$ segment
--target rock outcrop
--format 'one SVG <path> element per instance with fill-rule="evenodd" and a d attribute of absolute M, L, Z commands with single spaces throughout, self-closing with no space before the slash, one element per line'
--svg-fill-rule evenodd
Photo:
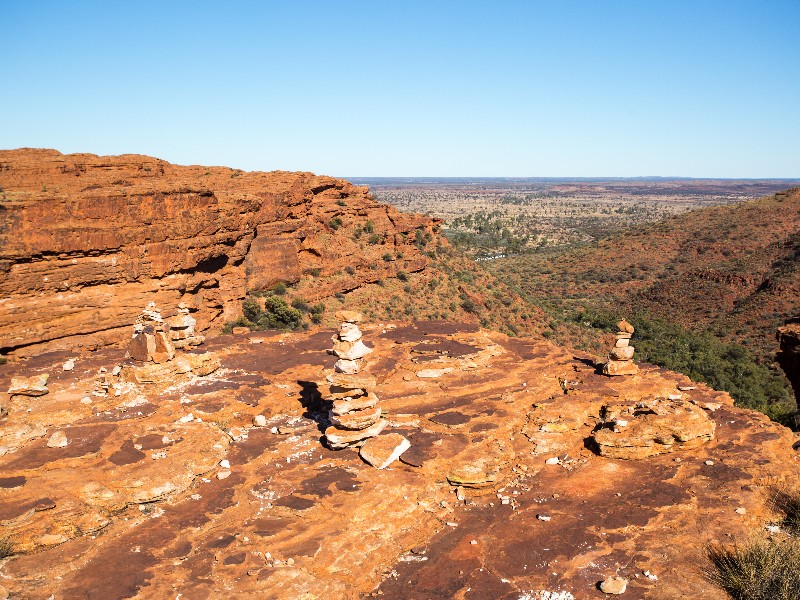
<path fill-rule="evenodd" d="M 601 598 L 598 583 L 612 576 L 629 580 L 624 598 L 725 598 L 694 564 L 704 542 L 751 533 L 773 518 L 764 500 L 773 483 L 796 480 L 798 457 L 792 433 L 755 412 L 735 408 L 729 396 L 675 374 L 644 364 L 636 377 L 605 377 L 587 359 L 544 341 L 514 339 L 466 324 L 438 322 L 360 324 L 371 343 L 369 374 L 334 374 L 380 396 L 384 432 L 366 441 L 360 451 L 333 451 L 320 443 L 320 427 L 329 420 L 326 388 L 314 382 L 340 358 L 320 351 L 333 332 L 285 333 L 266 332 L 208 340 L 210 354 L 178 353 L 172 361 L 127 364 L 123 349 L 106 348 L 82 357 L 70 372 L 62 369 L 67 353 L 53 353 L 0 367 L 0 389 L 34 389 L 47 374 L 47 395 L 14 395 L 0 421 L 0 524 L 15 553 L 0 565 L 0 577 L 12 597 L 127 597 L 361 598 L 371 594 L 403 599 L 411 588 L 424 598 L 499 598 L 520 596 L 532 590 L 565 590 L 577 598 Z M 370 395 L 336 399 L 343 411 L 369 410 Z M 449 370 L 435 379 L 413 376 L 431 363 Z M 359 341 L 352 327 L 346 327 L 347 345 L 338 346 L 344 355 Z M 89 393 L 108 384 L 107 394 Z M 586 443 L 593 435 L 602 449 Z M 657 579 L 635 575 L 657 572 Z"/>
<path fill-rule="evenodd" d="M 105 348 L 81 357 L 70 372 L 62 369 L 67 353 L 51 353 L 0 367 L 0 390 L 31 389 L 48 374 L 46 395 L 13 395 L 0 422 L 0 526 L 14 553 L 0 564 L 0 578 L 12 597 L 195 598 L 251 597 L 358 599 L 372 594 L 391 598 L 459 598 L 517 598 L 538 590 L 561 590 L 577 598 L 604 598 L 597 584 L 612 577 L 629 581 L 623 597 L 725 599 L 695 564 L 705 542 L 751 536 L 774 518 L 765 501 L 773 484 L 797 480 L 798 460 L 794 434 L 756 412 L 736 408 L 728 395 L 646 364 L 636 377 L 605 377 L 588 358 L 542 340 L 511 338 L 467 324 L 427 322 L 358 324 L 371 344 L 369 374 L 335 374 L 379 396 L 384 430 L 360 449 L 334 451 L 319 442 L 331 406 L 318 379 L 340 359 L 320 351 L 334 330 L 293 333 L 266 332 L 208 339 L 209 354 L 178 353 L 172 361 L 127 364 L 122 348 Z M 343 412 L 371 402 L 369 395 L 350 396 Z M 447 371 L 435 378 L 414 376 L 432 364 Z M 109 386 L 106 394 L 93 395 L 101 376 Z M 602 450 L 586 442 L 594 436 Z"/>
<path fill-rule="evenodd" d="M 307 173 L 245 172 L 228 168 L 173 165 L 165 161 L 138 155 L 104 157 L 88 154 L 65 155 L 53 150 L 20 149 L 0 152 L 0 354 L 32 355 L 48 350 L 91 348 L 118 343 L 148 301 L 155 300 L 168 316 L 182 303 L 194 310 L 197 332 L 219 331 L 224 322 L 239 316 L 245 292 L 269 288 L 279 281 L 294 283 L 307 273 L 320 274 L 319 282 L 303 292 L 309 302 L 389 277 L 423 270 L 430 260 L 415 243 L 416 235 L 430 236 L 437 220 L 403 213 L 375 201 L 365 189 L 341 180 Z M 384 253 L 391 252 L 392 261 L 380 260 Z M 347 267 L 346 276 L 333 276 Z"/>
<path fill-rule="evenodd" d="M 800 316 L 788 321 L 785 326 L 778 328 L 777 337 L 780 349 L 777 357 L 780 365 L 791 383 L 799 407 L 800 405 Z"/>

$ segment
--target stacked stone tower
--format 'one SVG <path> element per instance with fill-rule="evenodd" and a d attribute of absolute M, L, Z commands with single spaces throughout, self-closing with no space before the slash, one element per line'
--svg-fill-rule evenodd
<path fill-rule="evenodd" d="M 202 344 L 205 338 L 195 332 L 196 321 L 190 314 L 190 308 L 182 302 L 178 305 L 177 314 L 169 320 L 169 337 L 174 347 L 178 349 Z"/>
<path fill-rule="evenodd" d="M 633 362 L 634 347 L 630 345 L 630 341 L 631 337 L 634 332 L 634 327 L 624 319 L 617 323 L 618 331 L 616 338 L 615 344 L 610 353 L 608 362 L 603 365 L 603 373 L 610 376 L 627 375 L 633 375 L 639 373 L 639 367 Z"/>
<path fill-rule="evenodd" d="M 175 350 L 169 338 L 169 327 L 164 321 L 159 310 L 154 302 L 149 302 L 147 306 L 137 318 L 134 324 L 134 332 L 128 346 L 128 355 L 131 359 L 146 362 L 164 363 L 175 357 Z"/>
<path fill-rule="evenodd" d="M 338 333 L 332 337 L 333 347 L 329 352 L 339 357 L 334 366 L 335 372 L 327 377 L 327 381 L 330 385 L 332 406 L 329 415 L 331 426 L 326 429 L 325 436 L 330 447 L 334 449 L 341 449 L 378 435 L 388 424 L 382 419 L 377 397 L 373 391 L 377 383 L 374 377 L 360 373 L 365 363 L 364 358 L 373 351 L 362 342 L 362 334 L 358 326 L 363 317 L 360 313 L 352 311 L 338 311 L 335 316 L 341 323 Z"/>

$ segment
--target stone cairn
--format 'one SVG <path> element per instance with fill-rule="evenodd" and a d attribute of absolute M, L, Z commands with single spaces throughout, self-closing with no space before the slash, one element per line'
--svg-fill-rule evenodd
<path fill-rule="evenodd" d="M 137 318 L 134 324 L 134 332 L 128 347 L 128 357 L 134 360 L 146 362 L 162 363 L 173 359 L 175 355 L 175 350 L 169 338 L 169 326 L 164 321 L 159 310 L 154 302 L 149 302 L 147 306 Z"/>
<path fill-rule="evenodd" d="M 373 351 L 362 343 L 362 334 L 357 324 L 363 319 L 360 313 L 352 311 L 338 311 L 335 317 L 342 322 L 336 335 L 332 337 L 333 347 L 329 352 L 339 357 L 334 366 L 335 372 L 327 377 L 326 381 L 330 384 L 332 407 L 329 414 L 331 426 L 326 429 L 325 434 L 328 445 L 333 449 L 341 449 L 379 435 L 388 423 L 382 419 L 377 397 L 373 391 L 377 383 L 374 377 L 359 373 L 364 366 L 364 358 Z"/>
<path fill-rule="evenodd" d="M 179 349 L 202 344 L 205 340 L 204 336 L 198 335 L 195 332 L 196 320 L 190 316 L 190 310 L 186 304 L 182 302 L 178 305 L 177 314 L 169 320 L 169 337 L 174 348 Z"/>
<path fill-rule="evenodd" d="M 624 319 L 617 323 L 618 331 L 615 344 L 609 355 L 609 360 L 603 365 L 603 373 L 610 376 L 627 375 L 633 375 L 639 373 L 639 367 L 633 362 L 634 347 L 630 345 L 630 341 L 631 337 L 634 332 L 634 327 Z"/>

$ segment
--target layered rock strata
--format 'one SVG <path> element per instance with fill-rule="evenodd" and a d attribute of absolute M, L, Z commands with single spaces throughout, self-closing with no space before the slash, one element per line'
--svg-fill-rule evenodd
<path fill-rule="evenodd" d="M 634 347 L 630 345 L 630 340 L 634 331 L 634 327 L 624 319 L 617 323 L 618 331 L 616 338 L 615 344 L 609 354 L 609 360 L 603 365 L 603 373 L 610 376 L 633 375 L 639 373 L 639 367 L 633 362 Z"/>
<path fill-rule="evenodd" d="M 648 400 L 633 402 L 623 402 L 605 406 L 601 409 L 602 425 L 592 434 L 599 453 L 603 456 L 619 459 L 640 459 L 681 449 L 695 448 L 713 439 L 716 427 L 715 423 L 700 406 L 683 399 L 681 394 L 674 394 L 672 399 L 660 397 Z"/>
<path fill-rule="evenodd" d="M 192 307 L 196 333 L 216 332 L 241 314 L 241 302 L 247 291 L 269 289 L 278 282 L 297 283 L 309 272 L 320 273 L 303 292 L 306 301 L 314 302 L 382 280 L 425 269 L 430 259 L 414 243 L 417 236 L 432 237 L 438 220 L 403 213 L 375 201 L 366 189 L 338 179 L 306 173 L 248 172 L 220 167 L 178 166 L 151 157 L 130 155 L 104 157 L 88 154 L 65 155 L 53 150 L 19 149 L 0 151 L 0 352 L 25 357 L 52 350 L 81 350 L 119 344 L 142 305 L 154 299 L 167 315 L 183 302 Z M 368 226 L 375 241 L 365 245 L 355 234 Z M 328 277 L 348 267 L 348 277 Z M 390 261 L 380 260 L 387 251 L 396 258 Z M 47 297 L 46 311 L 42 309 L 42 297 Z"/>
<path fill-rule="evenodd" d="M 14 553 L 0 562 L 0 579 L 12 598 L 231 598 L 407 598 L 519 598 L 535 590 L 562 590 L 577 598 L 600 599 L 597 583 L 615 575 L 630 580 L 624 597 L 658 600 L 681 598 L 726 599 L 704 576 L 696 561 L 706 543 L 770 535 L 763 526 L 776 518 L 765 501 L 776 482 L 796 482 L 800 456 L 792 446 L 796 435 L 757 412 L 735 407 L 730 396 L 666 370 L 643 364 L 637 377 L 605 377 L 589 364 L 589 357 L 542 340 L 509 337 L 465 324 L 427 322 L 386 324 L 376 333 L 368 370 L 381 374 L 378 390 L 389 427 L 412 443 L 391 469 L 377 470 L 354 452 L 333 451 L 319 443 L 319 424 L 331 409 L 312 384 L 330 361 L 320 350 L 321 333 L 256 334 L 214 339 L 215 359 L 191 353 L 161 364 L 141 363 L 141 381 L 130 379 L 127 363 L 107 396 L 86 398 L 103 366 L 112 377 L 125 352 L 111 347 L 81 357 L 72 372 L 61 369 L 67 354 L 48 354 L 0 367 L 0 390 L 7 391 L 13 380 L 49 374 L 46 396 L 14 395 L 9 414 L 0 421 L 0 530 Z M 601 424 L 625 431 L 673 405 L 677 392 L 717 423 L 713 439 L 635 460 L 612 459 L 585 442 Z M 454 370 L 439 379 L 415 377 L 421 350 L 449 351 L 445 363 Z M 362 446 L 380 466 L 395 439 L 385 432 Z M 203 378 L 176 371 L 181 363 L 197 360 L 197 368 L 223 367 Z M 568 372 L 570 392 L 565 395 L 557 376 Z M 370 384 L 364 372 L 349 377 Z M 352 399 L 369 404 L 372 399 L 364 395 Z"/>
<path fill-rule="evenodd" d="M 332 337 L 333 347 L 329 352 L 339 357 L 334 366 L 335 372 L 326 378 L 330 386 L 332 406 L 329 413 L 330 427 L 326 428 L 325 435 L 328 445 L 333 449 L 340 449 L 353 445 L 380 434 L 388 423 L 381 416 L 381 410 L 378 404 L 378 399 L 373 390 L 376 384 L 375 377 L 359 375 L 364 363 L 364 358 L 373 351 L 362 342 L 362 333 L 357 325 L 362 319 L 362 314 L 352 311 L 339 311 L 335 316 L 341 322 L 338 332 Z"/>

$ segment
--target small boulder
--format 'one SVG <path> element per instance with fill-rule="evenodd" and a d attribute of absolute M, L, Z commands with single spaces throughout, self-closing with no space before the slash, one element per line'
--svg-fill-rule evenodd
<path fill-rule="evenodd" d="M 15 377 L 11 379 L 11 384 L 8 390 L 9 395 L 41 396 L 49 393 L 47 386 L 48 374 L 41 374 L 28 377 Z"/>
<path fill-rule="evenodd" d="M 371 465 L 378 469 L 383 469 L 391 464 L 411 446 L 410 441 L 403 436 L 397 433 L 392 433 L 375 437 L 368 439 L 360 449 L 360 454 L 361 458 Z"/>
<path fill-rule="evenodd" d="M 341 449 L 365 439 L 379 435 L 388 424 L 386 420 L 382 419 L 371 426 L 360 430 L 344 430 L 333 427 L 326 428 L 325 434 L 328 444 L 332 449 Z"/>
<path fill-rule="evenodd" d="M 335 318 L 339 321 L 353 324 L 358 323 L 362 320 L 363 316 L 362 314 L 356 311 L 344 310 L 340 310 L 335 313 Z"/>
<path fill-rule="evenodd" d="M 624 319 L 617 323 L 618 330 L 623 333 L 627 333 L 632 334 L 635 332 L 634 327 L 626 320 Z"/>
<path fill-rule="evenodd" d="M 47 443 L 47 447 L 52 448 L 61 448 L 65 447 L 69 444 L 69 440 L 67 439 L 66 434 L 62 431 L 56 431 L 49 438 Z"/>
<path fill-rule="evenodd" d="M 626 591 L 628 580 L 622 577 L 615 576 L 617 577 L 609 577 L 600 583 L 600 589 L 603 593 L 615 595 L 621 595 Z"/>
<path fill-rule="evenodd" d="M 62 367 L 63 371 L 71 371 L 73 370 L 75 366 L 75 362 L 73 359 L 69 359 L 64 363 Z"/>
<path fill-rule="evenodd" d="M 255 427 L 265 427 L 267 423 L 267 419 L 266 419 L 265 415 L 256 415 L 253 419 L 253 423 Z"/>

